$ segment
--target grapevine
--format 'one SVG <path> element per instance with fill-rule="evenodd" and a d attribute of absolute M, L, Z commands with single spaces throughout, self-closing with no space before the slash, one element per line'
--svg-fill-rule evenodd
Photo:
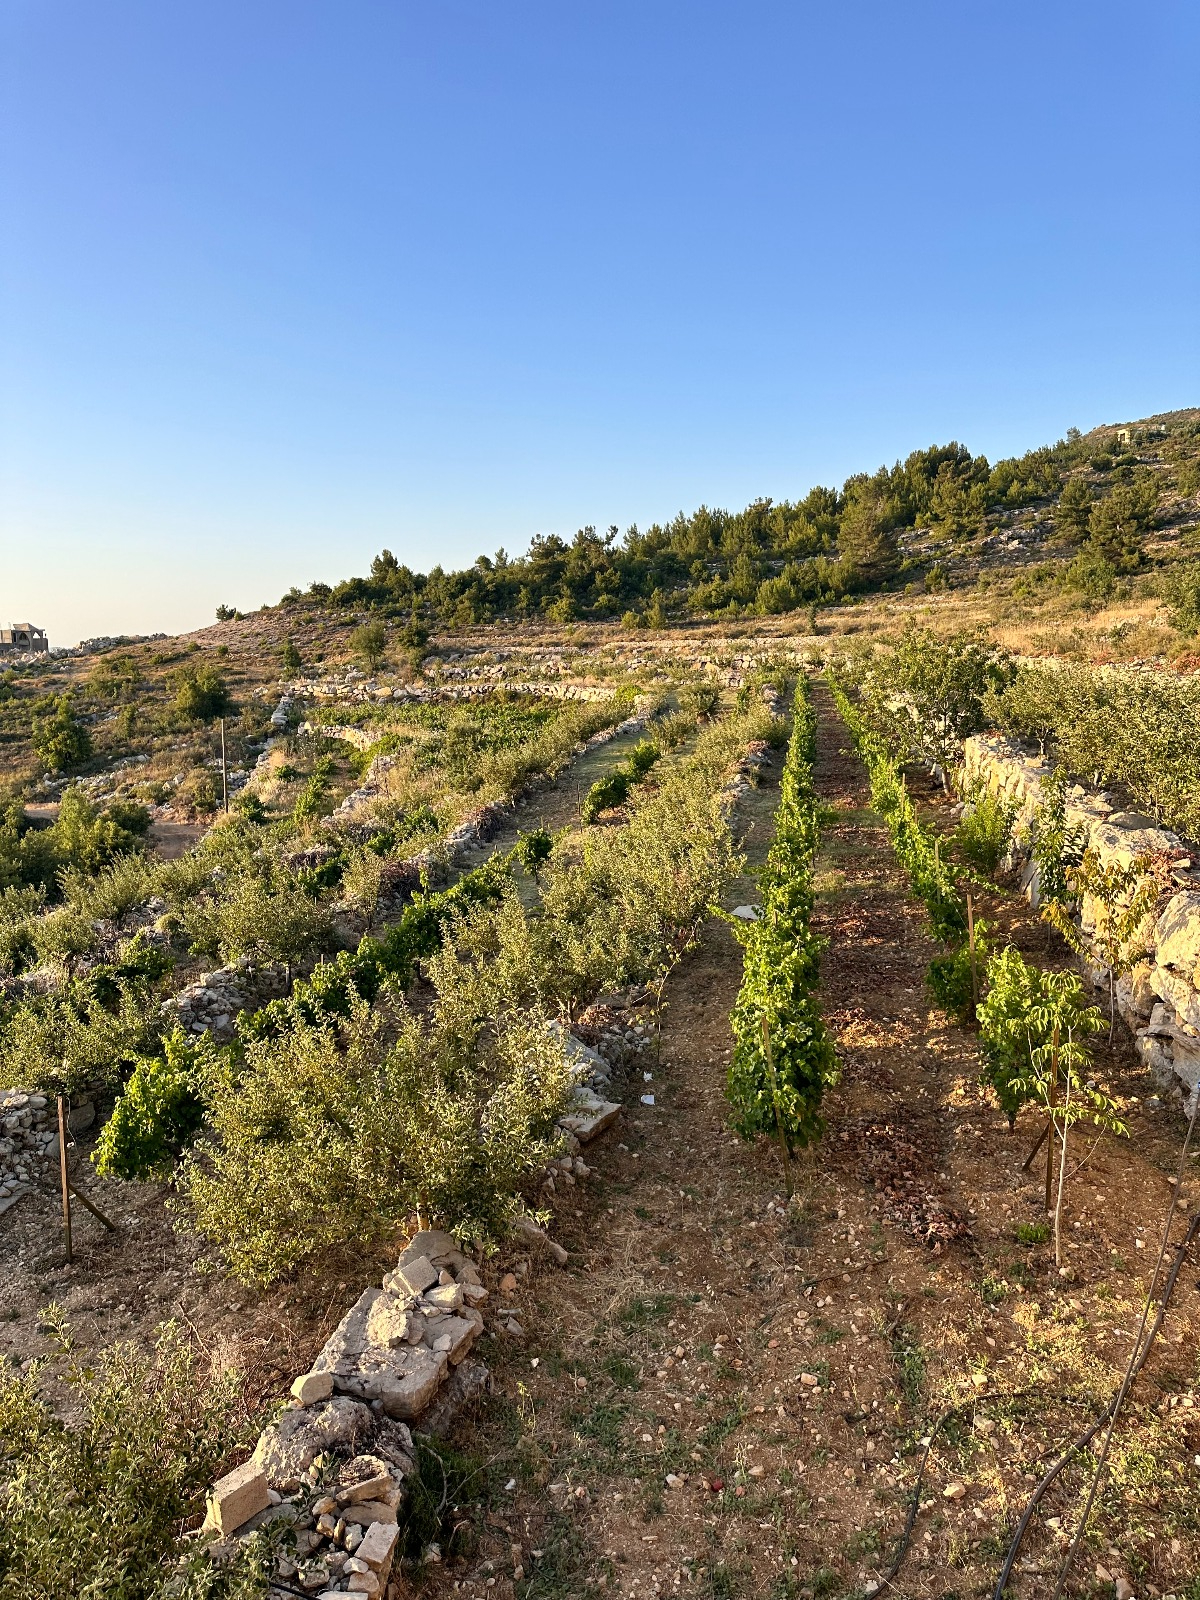
<path fill-rule="evenodd" d="M 793 729 L 783 770 L 775 836 L 761 875 L 762 905 L 758 919 L 746 925 L 729 919 L 744 947 L 743 981 L 731 1017 L 735 1043 L 727 1088 L 737 1131 L 748 1140 L 762 1133 L 778 1134 L 790 1160 L 796 1145 L 806 1146 L 824 1132 L 820 1111 L 824 1089 L 837 1079 L 837 1059 L 815 995 L 823 942 L 809 927 L 813 903 L 813 865 L 819 842 L 819 811 L 812 780 L 815 720 L 803 681 L 797 688 L 793 712 Z"/>

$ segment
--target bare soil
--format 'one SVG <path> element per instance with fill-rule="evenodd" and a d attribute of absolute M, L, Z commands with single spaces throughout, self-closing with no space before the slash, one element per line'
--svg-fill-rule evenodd
<path fill-rule="evenodd" d="M 511 1247 L 486 1266 L 494 1304 L 512 1306 L 525 1333 L 483 1341 L 495 1388 L 458 1426 L 437 1558 L 397 1579 L 400 1592 L 548 1600 L 589 1594 L 838 1597 L 859 1594 L 891 1565 L 932 1419 L 959 1405 L 932 1450 L 913 1538 L 889 1594 L 950 1600 L 991 1594 L 1012 1526 L 1037 1475 L 1115 1390 L 1137 1326 L 1183 1134 L 1179 1112 L 1161 1104 L 1120 1030 L 1113 1051 L 1098 1050 L 1097 1072 L 1125 1102 L 1130 1139 L 1078 1140 L 1069 1200 L 1069 1272 L 1060 1277 L 1045 1241 L 1041 1172 L 1020 1170 L 1039 1128 L 1027 1113 L 1014 1131 L 978 1090 L 978 1041 L 931 1006 L 922 979 L 934 947 L 869 803 L 864 772 L 820 687 L 819 790 L 832 811 L 821 868 L 820 930 L 828 940 L 822 1000 L 844 1070 L 826 1105 L 828 1133 L 796 1166 L 796 1201 L 786 1205 L 777 1148 L 745 1145 L 729 1131 L 724 1086 L 741 955 L 727 928 L 714 921 L 670 983 L 655 1052 L 624 1085 L 625 1117 L 586 1153 L 596 1176 L 560 1195 L 554 1234 L 571 1252 L 565 1270 Z M 115 1235 L 76 1211 L 76 1264 L 64 1267 L 54 1194 L 29 1195 L 5 1220 L 0 1249 L 0 1355 L 21 1363 L 47 1348 L 41 1309 L 57 1300 L 86 1346 L 127 1337 L 145 1345 L 165 1316 L 179 1319 L 217 1364 L 241 1367 L 248 1419 L 302 1370 L 361 1286 L 383 1272 L 395 1245 L 334 1260 L 262 1298 L 198 1266 L 197 1241 L 174 1230 L 162 1187 L 104 1184 L 79 1180 L 120 1225 Z M 1197 1265 L 1187 1266 L 1161 1336 L 1116 1432 L 1108 1476 L 1066 1593 L 1111 1595 L 1097 1571 L 1130 1577 L 1138 1595 L 1193 1595 L 1200 1554 L 1194 1459 L 1199 1450 Z M 1087 1482 L 1077 1467 L 1048 1498 L 1024 1546 L 1011 1593 L 1047 1597 Z M 1067 955 L 1023 902 L 999 890 L 986 914 L 1027 951 L 1063 964 Z M 763 858 L 778 794 L 771 775 L 740 810 L 751 864 Z M 528 824 L 566 822 L 579 799 L 569 783 L 527 807 Z M 729 906 L 755 897 L 749 877 L 733 885 Z M 597 754 L 601 769 L 621 753 L 612 744 Z"/>
<path fill-rule="evenodd" d="M 818 921 L 825 937 L 824 1005 L 844 1069 L 827 1103 L 828 1133 L 798 1166 L 794 1204 L 786 1206 L 776 1147 L 748 1147 L 729 1132 L 723 1089 L 741 958 L 728 930 L 714 922 L 669 987 L 652 1082 L 629 1082 L 625 1120 L 589 1152 L 599 1176 L 558 1213 L 556 1234 L 572 1253 L 565 1270 L 540 1264 L 511 1296 L 527 1334 L 490 1350 L 496 1393 L 460 1424 L 458 1441 L 480 1468 L 450 1512 L 441 1560 L 410 1580 L 414 1592 L 536 1597 L 589 1595 L 817 1596 L 861 1594 L 891 1566 L 931 1422 L 952 1404 L 960 1408 L 934 1440 L 913 1537 L 889 1594 L 949 1599 L 991 1594 L 1016 1519 L 1034 1482 L 1063 1445 L 1102 1408 L 1121 1380 L 1171 1195 L 1183 1119 L 1160 1102 L 1124 1038 L 1097 1056 L 1098 1072 L 1125 1101 L 1130 1139 L 1076 1137 L 1065 1273 L 1057 1273 L 1045 1230 L 1042 1169 L 1021 1170 L 1039 1127 L 1029 1112 L 1015 1130 L 978 1089 L 978 1041 L 931 1006 L 922 979 L 935 948 L 868 801 L 865 775 L 821 688 L 818 787 L 830 807 Z M 1188 1594 L 1200 1566 L 1200 1523 L 1192 1503 L 1200 1411 L 1195 1405 L 1196 1266 L 1183 1274 L 1162 1335 L 1116 1431 L 1107 1478 L 1065 1593 L 1112 1594 L 1111 1577 L 1129 1577 L 1139 1595 Z M 1024 1544 L 1010 1593 L 1048 1596 L 1087 1483 L 1078 1467 L 1049 1495 Z M 1019 944 L 1066 960 L 1024 903 L 998 892 L 993 916 Z M 748 804 L 750 860 L 766 850 L 776 793 L 768 784 Z M 734 886 L 730 905 L 753 895 L 747 880 Z"/>

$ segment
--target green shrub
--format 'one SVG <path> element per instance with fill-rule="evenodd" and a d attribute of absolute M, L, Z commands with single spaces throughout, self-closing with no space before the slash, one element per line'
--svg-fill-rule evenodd
<path fill-rule="evenodd" d="M 61 990 L 35 996 L 13 1009 L 0 1027 L 0 1082 L 71 1094 L 89 1087 L 119 1085 L 139 1056 L 152 1051 L 157 1041 L 158 999 L 151 984 L 143 978 L 110 978 L 93 973 L 89 980 L 75 981 Z M 101 1000 L 95 991 L 102 984 L 117 996 Z"/>
<path fill-rule="evenodd" d="M 631 786 L 631 778 L 625 770 L 618 768 L 592 785 L 581 807 L 581 819 L 585 825 L 593 824 L 602 812 L 621 806 L 628 797 Z"/>
<path fill-rule="evenodd" d="M 71 1396 L 71 1422 L 63 1421 L 40 1392 L 39 1369 L 22 1374 L 0 1370 L 0 1590 L 32 1600 L 59 1600 L 66 1593 L 92 1600 L 165 1600 L 171 1556 L 183 1550 L 182 1531 L 200 1521 L 208 1485 L 249 1433 L 231 1375 L 219 1377 L 169 1324 L 150 1353 L 122 1343 L 85 1358 L 70 1356 L 64 1379 Z M 50 1309 L 43 1319 L 62 1329 L 61 1319 Z"/>
<path fill-rule="evenodd" d="M 133 1181 L 169 1177 L 179 1157 L 200 1131 L 204 1119 L 206 1099 L 216 1085 L 220 1071 L 218 1051 L 207 1033 L 193 1040 L 178 1027 L 162 1040 L 162 1054 L 139 1057 L 91 1156 L 100 1175 Z"/>
<path fill-rule="evenodd" d="M 118 856 L 97 871 L 89 872 L 76 865 L 67 865 L 60 877 L 61 890 L 64 898 L 71 907 L 85 917 L 117 921 L 131 910 L 143 904 L 153 893 L 154 874 L 152 869 L 143 856 L 135 853 Z"/>
<path fill-rule="evenodd" d="M 251 955 L 259 959 L 291 962 L 326 943 L 330 935 L 330 911 L 311 897 L 296 876 L 279 868 L 273 871 L 233 872 L 222 877 L 216 893 L 187 902 L 180 913 L 194 952 L 219 957 L 226 962 Z"/>
<path fill-rule="evenodd" d="M 605 777 L 595 782 L 586 796 L 581 809 L 581 819 L 586 826 L 592 824 L 602 812 L 620 806 L 626 801 L 633 786 L 642 780 L 660 758 L 661 751 L 655 743 L 643 739 L 634 747 L 625 762 Z"/>
<path fill-rule="evenodd" d="M 954 839 L 958 849 L 965 860 L 981 872 L 990 876 L 997 870 L 1007 851 L 1018 806 L 1015 802 L 1005 800 L 986 789 L 982 789 L 969 801 L 967 811 L 955 832 Z"/>
<path fill-rule="evenodd" d="M 633 749 L 628 756 L 626 764 L 632 781 L 637 782 L 643 778 L 659 759 L 661 753 L 658 746 L 651 741 L 641 740 Z"/>
<path fill-rule="evenodd" d="M 212 1102 L 210 1128 L 186 1157 L 180 1173 L 197 1229 L 216 1244 L 232 1269 L 247 1282 L 270 1283 L 318 1251 L 340 1246 L 364 1247 L 417 1215 L 452 1228 L 463 1239 L 502 1235 L 521 1203 L 520 1188 L 560 1146 L 555 1121 L 566 1099 L 568 1073 L 561 1041 L 537 1014 L 499 1011 L 463 1019 L 451 994 L 439 992 L 431 1018 L 418 1020 L 398 999 L 381 993 L 373 1008 L 354 995 L 345 1024 L 295 1022 L 285 1033 L 247 1045 L 244 1071 Z"/>
<path fill-rule="evenodd" d="M 710 716 L 715 712 L 720 702 L 720 690 L 718 684 L 705 680 L 690 685 L 680 696 L 680 705 L 697 716 Z"/>
<path fill-rule="evenodd" d="M 666 750 L 672 750 L 683 744 L 695 733 L 697 725 L 697 714 L 685 709 L 661 718 L 656 727 L 656 731 L 659 742 Z"/>
<path fill-rule="evenodd" d="M 976 948 L 973 973 L 969 943 L 964 943 L 947 954 L 932 958 L 926 973 L 926 985 L 936 1005 L 948 1015 L 965 1025 L 975 1021 L 975 989 L 977 983 L 981 994 L 985 980 L 988 951 L 985 940 L 986 925 L 981 921 L 976 924 Z"/>
<path fill-rule="evenodd" d="M 793 710 L 793 729 L 782 777 L 775 838 L 760 878 L 762 901 L 759 919 L 748 924 L 729 920 L 744 949 L 743 977 L 731 1019 L 735 1042 L 727 1086 L 737 1131 L 745 1138 L 782 1131 L 789 1152 L 818 1138 L 823 1130 L 820 1107 L 825 1088 L 837 1079 L 837 1059 L 816 999 L 822 941 L 808 927 L 813 905 L 812 873 L 819 842 L 819 809 L 812 783 L 815 723 L 804 683 L 797 687 Z"/>
<path fill-rule="evenodd" d="M 50 696 L 34 705 L 32 717 L 32 743 L 34 751 L 45 770 L 51 772 L 69 771 L 81 765 L 91 757 L 93 747 L 90 732 L 84 723 L 76 716 L 70 694 Z"/>
<path fill-rule="evenodd" d="M 34 964 L 36 957 L 36 920 L 44 905 L 44 891 L 32 886 L 21 888 L 10 886 L 0 890 L 0 969 L 15 974 Z"/>
<path fill-rule="evenodd" d="M 174 692 L 173 709 L 182 717 L 190 721 L 211 721 L 226 714 L 231 708 L 232 702 L 224 679 L 214 666 L 207 665 L 181 667 L 173 676 Z"/>

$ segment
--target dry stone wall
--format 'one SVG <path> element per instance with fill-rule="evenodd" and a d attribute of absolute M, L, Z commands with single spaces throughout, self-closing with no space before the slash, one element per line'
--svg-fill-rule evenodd
<path fill-rule="evenodd" d="M 1118 809 L 1106 794 L 1075 786 L 1066 793 L 1066 822 L 1079 829 L 1104 866 L 1127 866 L 1143 856 L 1157 857 L 1167 868 L 1169 885 L 1143 927 L 1145 955 L 1129 975 L 1118 977 L 1114 991 L 1120 1012 L 1133 1033 L 1139 1053 L 1164 1087 L 1177 1086 L 1189 1095 L 1200 1079 L 1200 874 L 1193 869 L 1194 851 L 1180 837 L 1141 814 Z M 968 779 L 981 779 L 989 790 L 1016 806 L 1011 863 L 1020 869 L 1022 888 L 1035 906 L 1039 898 L 1039 873 L 1030 851 L 1034 821 L 1052 767 L 999 735 L 978 735 L 966 740 L 965 762 Z M 1095 908 L 1085 898 L 1079 918 L 1085 935 L 1095 927 Z M 1094 960 L 1089 966 L 1093 981 L 1108 987 L 1108 968 Z"/>

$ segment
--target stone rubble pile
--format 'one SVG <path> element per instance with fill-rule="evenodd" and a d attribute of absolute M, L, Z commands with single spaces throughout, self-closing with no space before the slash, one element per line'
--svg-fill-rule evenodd
<path fill-rule="evenodd" d="M 50 1156 L 57 1153 L 57 1131 L 51 1120 L 57 1113 L 50 1110 L 47 1096 L 14 1090 L 0 1091 L 0 1214 L 10 1208 L 22 1194 L 28 1190 Z"/>
<path fill-rule="evenodd" d="M 57 1106 L 49 1096 L 10 1089 L 0 1091 L 0 1216 L 9 1209 L 39 1180 L 51 1175 L 51 1165 L 58 1162 Z M 72 1103 L 68 1112 L 68 1135 L 75 1135 L 85 1130 L 95 1120 L 95 1108 L 91 1101 L 85 1099 Z"/>
<path fill-rule="evenodd" d="M 1147 954 L 1128 975 L 1119 976 L 1115 984 L 1116 1004 L 1134 1036 L 1138 1052 L 1163 1086 L 1180 1085 L 1189 1093 L 1200 1080 L 1200 875 L 1193 871 L 1194 851 L 1175 834 L 1140 814 L 1116 809 L 1107 796 L 1076 785 L 1067 791 L 1065 817 L 1068 826 L 1078 828 L 1103 865 L 1127 867 L 1141 857 L 1152 856 L 1167 869 L 1170 884 L 1144 925 L 1142 940 Z M 1033 823 L 1051 767 L 1002 736 L 981 734 L 966 740 L 967 778 L 982 780 L 990 790 L 1016 806 L 1010 864 L 1020 868 L 1022 888 L 1035 906 L 1039 897 L 1039 870 L 1030 853 Z M 1096 907 L 1085 897 L 1079 917 L 1085 934 L 1096 927 Z M 1108 987 L 1109 969 L 1097 960 L 1088 965 L 1096 986 Z"/>
<path fill-rule="evenodd" d="M 408 1482 L 416 1470 L 410 1425 L 431 1436 L 444 1436 L 460 1409 L 489 1388 L 489 1370 L 470 1354 L 484 1327 L 488 1293 L 475 1263 L 446 1232 L 427 1228 L 416 1234 L 379 1287 L 367 1287 L 346 1313 L 308 1370 L 292 1383 L 289 1406 L 263 1431 L 250 1459 L 218 1481 L 211 1491 L 205 1529 L 212 1561 L 229 1561 L 244 1538 L 271 1523 L 283 1524 L 269 1600 L 306 1592 L 319 1597 L 386 1594 L 399 1539 L 398 1522 Z M 613 1123 L 621 1106 L 603 1098 L 611 1072 L 602 1055 L 560 1029 L 575 1082 L 568 1110 L 560 1122 L 566 1149 L 547 1169 L 542 1186 L 546 1194 L 591 1176 L 577 1150 Z M 514 1230 L 564 1262 L 568 1257 L 527 1217 Z M 511 1307 L 499 1306 L 492 1330 L 517 1339 L 524 1333 Z M 502 1293 L 515 1279 L 501 1280 Z"/>
<path fill-rule="evenodd" d="M 249 957 L 243 957 L 231 965 L 206 974 L 163 1002 L 161 1012 L 168 1021 L 174 1012 L 182 1029 L 193 1034 L 211 1033 L 216 1040 L 224 1042 L 232 1038 L 237 1015 L 243 1010 L 260 1008 L 271 1000 L 286 995 L 290 988 L 290 973 L 282 963 L 255 964 Z"/>

